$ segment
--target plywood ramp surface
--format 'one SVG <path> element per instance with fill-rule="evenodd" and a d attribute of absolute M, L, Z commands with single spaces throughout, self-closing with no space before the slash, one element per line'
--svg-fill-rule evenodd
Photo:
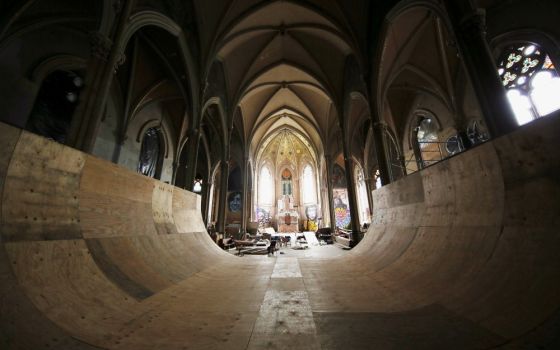
<path fill-rule="evenodd" d="M 0 349 L 248 349 L 258 348 L 347 349 L 411 349 L 560 348 L 560 230 L 560 154 L 557 138 L 560 133 L 559 117 L 541 119 L 507 136 L 494 140 L 374 191 L 374 219 L 362 242 L 344 257 L 332 259 L 238 258 L 220 250 L 207 234 L 200 213 L 201 197 L 0 123 L 2 153 L 0 157 L 1 224 L 0 239 Z"/>

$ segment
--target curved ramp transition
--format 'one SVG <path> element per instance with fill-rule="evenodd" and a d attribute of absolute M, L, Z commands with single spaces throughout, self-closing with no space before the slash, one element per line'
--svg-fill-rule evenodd
<path fill-rule="evenodd" d="M 485 144 L 374 191 L 375 220 L 361 243 L 345 257 L 327 260 L 254 257 L 237 258 L 221 251 L 207 236 L 200 214 L 199 196 L 127 171 L 117 166 L 6 125 L 0 125 L 2 153 L 0 157 L 1 223 L 0 272 L 0 349 L 421 349 L 560 348 L 560 232 L 560 186 L 559 117 L 541 119 L 507 136 Z"/>

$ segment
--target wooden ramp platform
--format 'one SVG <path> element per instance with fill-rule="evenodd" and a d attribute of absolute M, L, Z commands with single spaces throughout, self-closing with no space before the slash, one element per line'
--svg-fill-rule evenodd
<path fill-rule="evenodd" d="M 0 273 L 0 349 L 479 349 L 560 349 L 560 153 L 559 148 L 560 118 L 554 117 L 537 121 L 513 133 L 374 191 L 374 221 L 362 242 L 344 257 L 326 260 L 232 256 L 220 250 L 208 237 L 200 213 L 200 198 L 194 194 L 145 177 L 26 132 L 1 124 L 0 185 L 1 196 Z"/>

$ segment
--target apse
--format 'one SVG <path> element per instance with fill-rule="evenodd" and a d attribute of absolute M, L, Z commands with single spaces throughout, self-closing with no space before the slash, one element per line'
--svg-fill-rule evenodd
<path fill-rule="evenodd" d="M 261 228 L 276 227 L 279 231 L 288 232 L 297 232 L 302 229 L 306 230 L 319 224 L 317 218 L 321 216 L 321 204 L 320 199 L 317 195 L 319 186 L 318 177 L 318 156 L 308 137 L 296 130 L 286 125 L 271 133 L 259 146 L 255 164 L 255 177 L 258 190 L 254 193 L 255 213 L 257 217 L 265 217 L 269 220 L 260 223 Z M 288 224 L 285 219 L 286 214 L 290 217 Z"/>

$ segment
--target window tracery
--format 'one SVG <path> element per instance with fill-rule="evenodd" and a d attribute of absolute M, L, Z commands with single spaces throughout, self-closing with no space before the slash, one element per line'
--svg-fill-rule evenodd
<path fill-rule="evenodd" d="M 550 57 L 539 45 L 528 43 L 520 43 L 504 50 L 498 65 L 498 73 L 504 86 L 507 91 L 506 95 L 511 105 L 519 125 L 523 125 L 535 119 L 546 115 L 560 109 L 560 77 Z"/>
<path fill-rule="evenodd" d="M 413 142 L 417 142 L 417 147 L 415 151 L 416 161 L 419 170 L 425 167 L 438 162 L 444 157 L 440 145 L 438 132 L 439 128 L 438 122 L 434 116 L 427 114 L 425 115 L 419 115 L 418 118 L 417 125 L 414 130 L 413 135 Z"/>
<path fill-rule="evenodd" d="M 199 178 L 194 180 L 193 191 L 193 192 L 198 193 L 200 193 L 202 190 L 202 179 Z"/>
<path fill-rule="evenodd" d="M 154 127 L 147 129 L 142 140 L 141 148 L 138 166 L 138 172 L 144 175 L 154 178 L 156 177 L 157 168 L 159 164 L 160 159 L 161 137 L 158 128 Z"/>

